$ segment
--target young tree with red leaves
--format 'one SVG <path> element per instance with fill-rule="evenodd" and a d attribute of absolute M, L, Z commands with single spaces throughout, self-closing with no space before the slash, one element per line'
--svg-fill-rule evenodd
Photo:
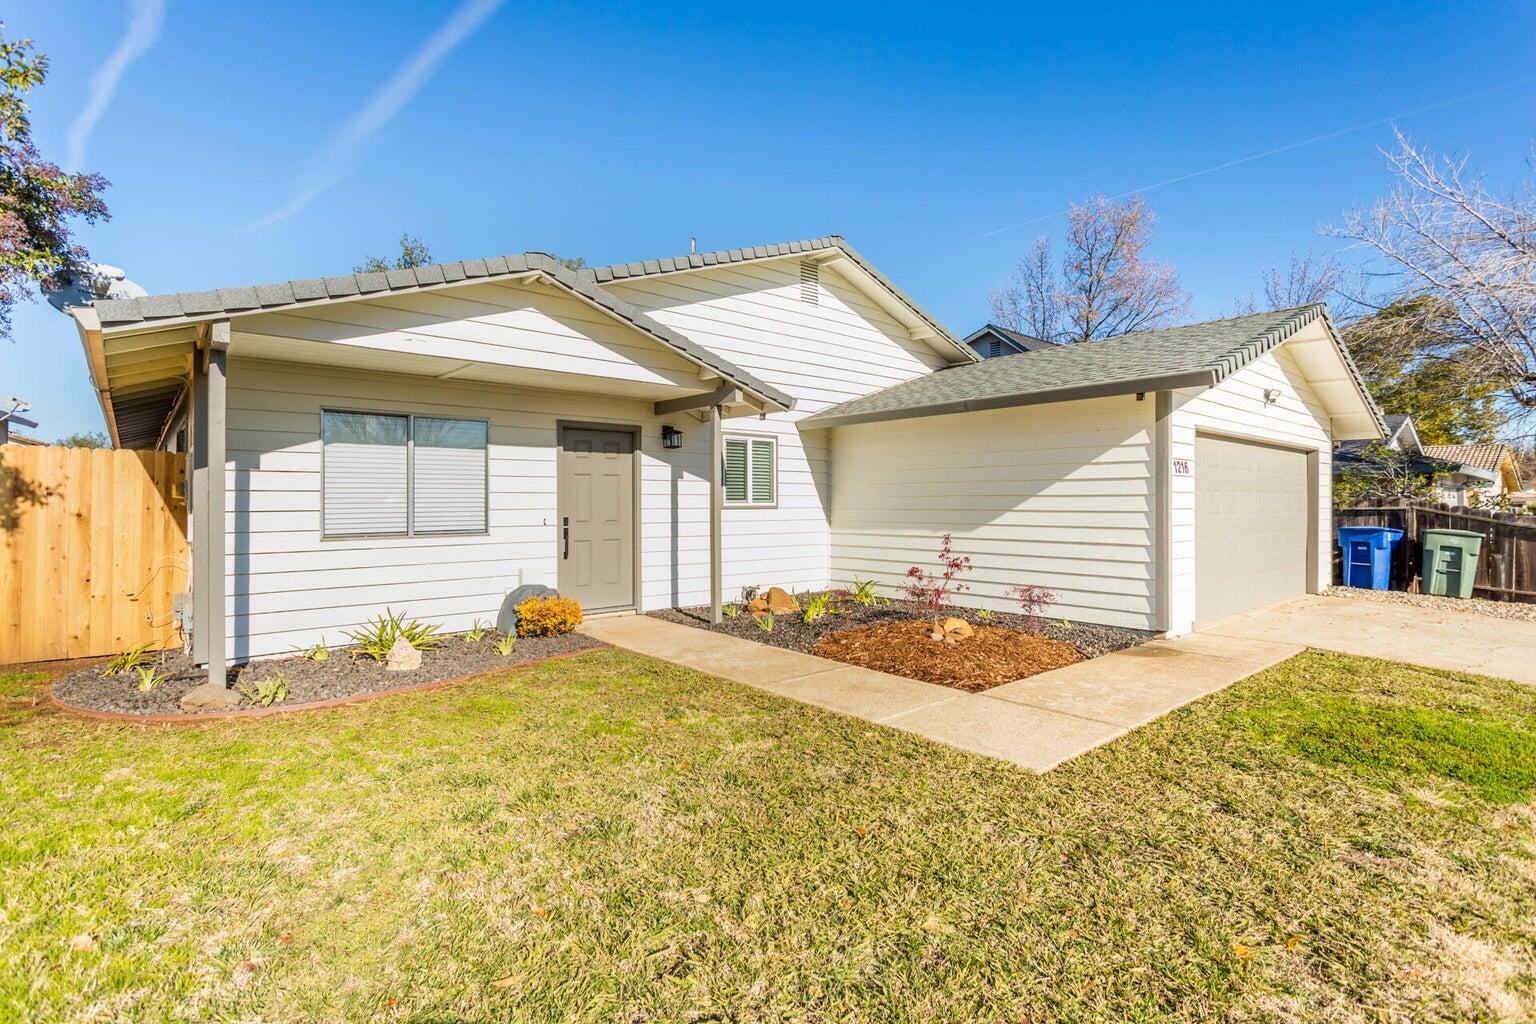
<path fill-rule="evenodd" d="M 90 224 L 109 215 L 100 194 L 108 184 L 99 174 L 66 172 L 42 157 L 32 140 L 25 93 L 42 84 L 47 74 L 47 56 L 35 52 L 31 40 L 10 41 L 0 36 L 0 337 L 10 337 L 11 311 L 19 300 L 31 297 L 35 288 L 52 291 L 70 284 L 81 271 L 89 254 L 73 242 L 68 222 L 74 216 Z"/>
<path fill-rule="evenodd" d="M 970 589 L 968 585 L 955 581 L 960 574 L 971 571 L 972 565 L 970 557 L 953 555 L 951 533 L 946 532 L 943 536 L 939 553 L 940 572 L 931 573 L 918 566 L 910 567 L 907 574 L 906 595 L 911 602 L 927 610 L 936 627 L 942 614 L 954 595 Z"/>

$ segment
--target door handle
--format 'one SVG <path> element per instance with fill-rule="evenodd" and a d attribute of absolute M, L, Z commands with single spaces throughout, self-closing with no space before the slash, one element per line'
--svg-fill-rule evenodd
<path fill-rule="evenodd" d="M 562 559 L 565 560 L 569 558 L 569 537 L 570 533 L 569 526 L 569 515 L 562 518 L 562 526 L 563 548 Z"/>

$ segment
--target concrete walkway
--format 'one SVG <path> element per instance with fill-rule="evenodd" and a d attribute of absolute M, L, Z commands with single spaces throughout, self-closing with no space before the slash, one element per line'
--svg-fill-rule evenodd
<path fill-rule="evenodd" d="M 1503 619 L 1477 613 L 1448 611 L 1420 606 L 1316 595 L 1299 598 L 1235 616 L 1202 628 L 1201 635 L 1216 638 L 1303 644 L 1315 648 L 1417 664 L 1434 668 L 1490 675 L 1536 686 L 1536 623 Z"/>
<path fill-rule="evenodd" d="M 1301 644 L 1265 638 L 1192 636 L 1168 641 L 1156 641 L 973 694 L 639 615 L 588 621 L 582 631 L 612 645 L 859 718 L 912 732 L 959 749 L 996 758 L 1042 772 L 1181 706 L 1300 652 Z"/>

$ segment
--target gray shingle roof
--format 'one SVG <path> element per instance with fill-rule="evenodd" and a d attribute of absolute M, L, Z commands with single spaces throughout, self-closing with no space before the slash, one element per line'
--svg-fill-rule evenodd
<path fill-rule="evenodd" d="M 991 359 L 972 365 L 942 369 L 832 407 L 800 421 L 801 426 L 812 428 L 1195 386 L 1212 386 L 1318 319 L 1326 317 L 1326 306 L 1317 304 L 1122 336 Z M 1366 391 L 1346 352 L 1344 358 L 1362 394 Z"/>
<path fill-rule="evenodd" d="M 1035 351 L 1053 346 L 1055 343 L 992 323 L 987 323 L 963 339 L 966 344 L 974 347 L 975 343 L 985 335 L 994 334 L 1009 343 L 1020 352 Z"/>
<path fill-rule="evenodd" d="M 971 362 L 978 360 L 977 355 L 931 315 L 870 263 L 838 234 L 817 238 L 692 254 L 584 269 L 580 274 L 589 275 L 598 285 L 632 278 L 685 271 L 800 254 L 810 254 L 834 249 L 839 250 L 935 331 L 938 336 Z"/>
<path fill-rule="evenodd" d="M 720 374 L 723 379 L 786 410 L 793 408 L 795 399 L 679 333 L 655 321 L 637 307 L 598 285 L 590 273 L 574 273 L 549 253 L 529 252 L 518 255 L 472 260 L 409 269 L 280 282 L 245 287 L 96 301 L 93 306 L 104 329 L 111 330 L 159 322 L 216 318 L 228 314 L 266 312 L 314 302 L 349 299 L 376 293 L 405 291 L 468 280 L 503 277 L 537 270 L 670 348 Z"/>

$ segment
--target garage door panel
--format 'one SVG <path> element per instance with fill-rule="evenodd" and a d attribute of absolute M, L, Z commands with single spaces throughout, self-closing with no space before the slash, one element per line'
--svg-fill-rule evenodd
<path fill-rule="evenodd" d="M 1197 619 L 1198 624 L 1305 593 L 1307 584 L 1308 546 L 1308 459 L 1304 452 L 1200 435 L 1196 439 L 1195 488 Z"/>

